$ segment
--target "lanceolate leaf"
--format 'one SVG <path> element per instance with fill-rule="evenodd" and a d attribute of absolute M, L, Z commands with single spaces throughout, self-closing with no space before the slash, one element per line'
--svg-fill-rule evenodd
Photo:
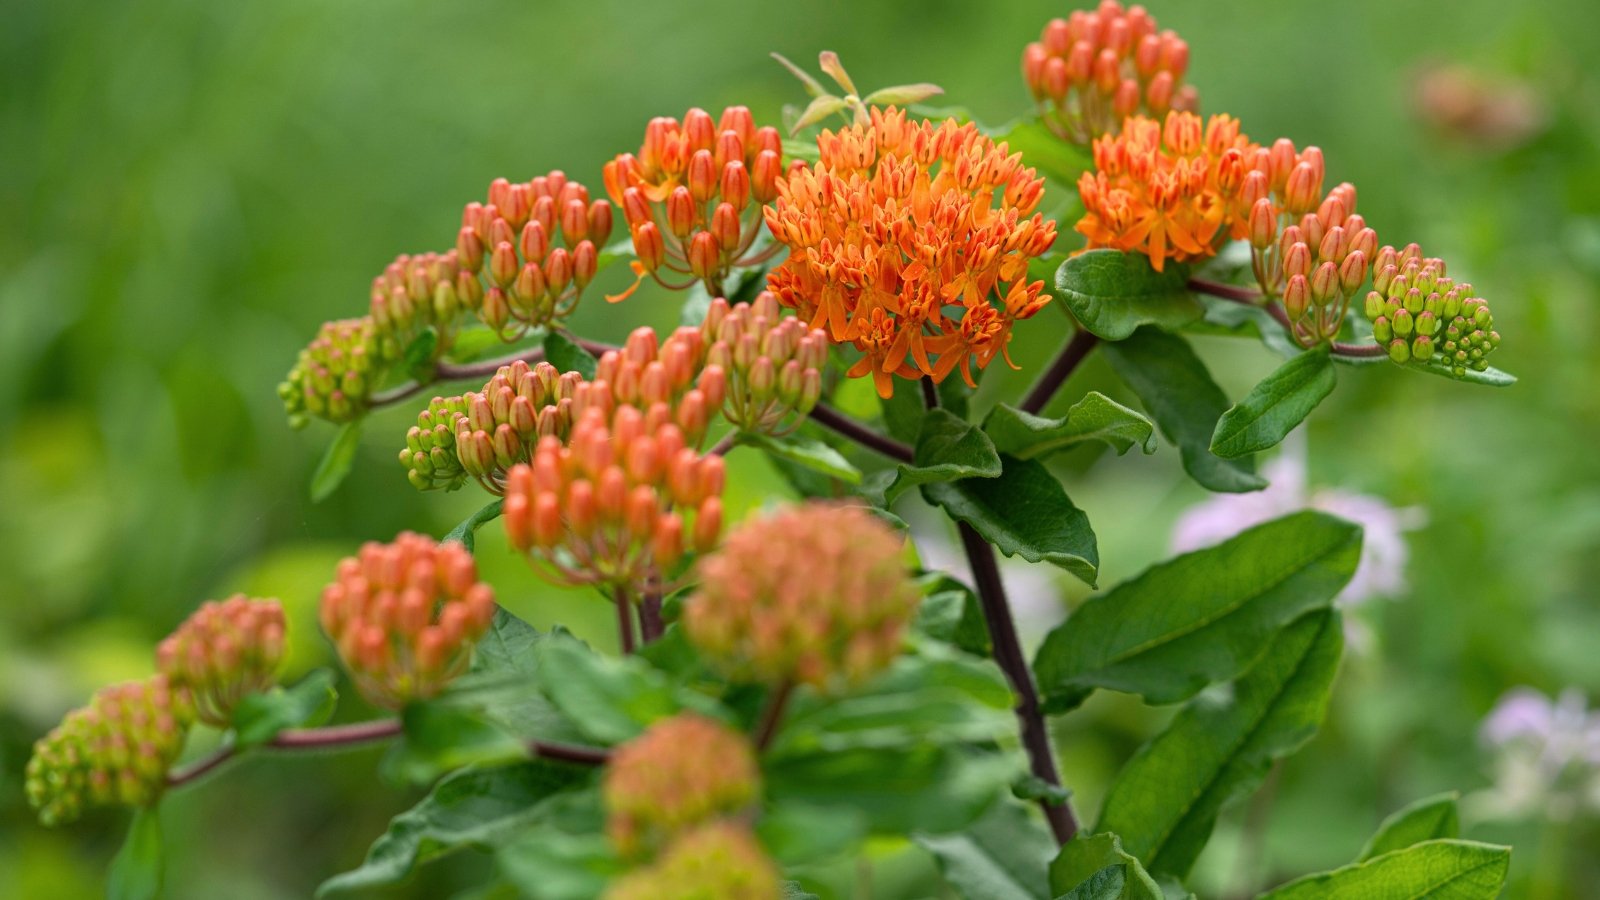
<path fill-rule="evenodd" d="M 1140 446 L 1146 454 L 1155 452 L 1154 425 L 1142 415 L 1097 392 L 1091 392 L 1070 408 L 1065 417 L 1053 419 L 1035 415 L 1004 404 L 995 407 L 984 422 L 984 428 L 998 451 L 1022 459 L 1042 457 L 1090 441 L 1104 441 L 1120 455 L 1135 446 Z"/>
<path fill-rule="evenodd" d="M 1208 449 L 1219 418 L 1228 407 L 1228 400 L 1184 339 L 1147 326 L 1122 342 L 1105 344 L 1102 351 L 1120 378 L 1135 392 L 1167 438 L 1179 447 L 1186 472 L 1204 487 L 1218 492 L 1248 492 L 1266 487 L 1266 481 L 1255 474 L 1253 459 L 1222 460 Z"/>
<path fill-rule="evenodd" d="M 1327 609 L 1299 619 L 1273 638 L 1262 658 L 1221 697 L 1201 696 L 1186 706 L 1165 730 L 1139 751 L 1120 772 L 1108 791 L 1096 830 L 1117 832 L 1126 850 L 1143 861 L 1150 871 L 1184 877 L 1207 842 L 1220 807 L 1231 798 L 1251 791 L 1260 783 L 1274 760 L 1292 752 L 1310 738 L 1322 720 L 1343 646 L 1342 625 L 1338 613 Z"/>
<path fill-rule="evenodd" d="M 551 331 L 546 337 L 544 343 L 546 361 L 562 372 L 573 371 L 578 372 L 584 379 L 594 379 L 598 362 L 595 356 L 574 342 L 571 338 L 559 331 Z"/>
<path fill-rule="evenodd" d="M 1101 249 L 1081 253 L 1067 259 L 1058 270 L 1055 279 L 1058 295 L 1081 324 L 1092 333 L 1108 341 L 1119 341 L 1129 338 L 1140 325 L 1154 325 L 1170 331 L 1200 319 L 1204 312 L 1203 304 L 1187 289 L 1188 266 L 1169 262 L 1161 273 L 1155 271 L 1144 254 Z"/>
<path fill-rule="evenodd" d="M 588 740 L 605 744 L 620 743 L 638 735 L 649 723 L 679 711 L 679 704 L 671 687 L 660 674 L 635 657 L 619 658 L 597 654 L 570 636 L 551 635 L 539 643 L 537 657 L 541 672 L 560 674 L 541 679 L 540 688 L 556 707 L 573 721 Z"/>
<path fill-rule="evenodd" d="M 963 831 L 945 835 L 915 835 L 914 840 L 935 857 L 945 881 L 970 900 L 1050 900 L 1053 896 L 1046 877 L 1047 867 L 1058 849 L 1055 840 L 1028 808 L 1019 803 L 1001 800 L 977 821 Z"/>
<path fill-rule="evenodd" d="M 498 498 L 481 508 L 459 524 L 443 537 L 443 542 L 454 541 L 460 543 L 470 552 L 475 552 L 475 533 L 482 525 L 502 515 L 504 499 Z"/>
<path fill-rule="evenodd" d="M 1334 366 L 1326 348 L 1317 346 L 1289 360 L 1253 388 L 1247 396 L 1224 413 L 1217 423 L 1210 446 L 1211 453 L 1230 460 L 1278 445 L 1334 389 L 1336 379 Z"/>
<path fill-rule="evenodd" d="M 107 894 L 108 900 L 156 900 L 161 896 L 164 873 L 163 842 L 157 807 L 136 808 L 123 844 L 113 860 L 108 873 Z"/>
<path fill-rule="evenodd" d="M 333 493 L 348 475 L 352 468 L 359 447 L 363 420 L 358 419 L 344 425 L 326 450 L 313 474 L 310 490 L 311 499 L 315 503 L 321 502 Z"/>
<path fill-rule="evenodd" d="M 1093 587 L 1098 569 L 1097 542 L 1086 515 L 1073 504 L 1060 484 L 1039 461 L 1002 457 L 1003 469 L 998 478 L 974 478 L 923 485 L 924 498 L 956 519 L 967 523 L 1007 556 L 1019 556 L 1030 562 L 1046 561 L 1061 567 Z"/>
<path fill-rule="evenodd" d="M 271 740 L 285 729 L 315 726 L 324 722 L 333 711 L 337 696 L 333 686 L 334 677 L 332 671 L 324 668 L 313 671 L 291 688 L 275 687 L 270 692 L 247 695 L 239 703 L 232 717 L 236 745 L 241 748 L 260 745 Z"/>
<path fill-rule="evenodd" d="M 777 438 L 757 433 L 741 433 L 738 438 L 739 442 L 756 447 L 805 467 L 850 484 L 859 484 L 863 475 L 841 453 L 819 439 L 796 433 Z"/>
<path fill-rule="evenodd" d="M 1458 375 L 1440 359 L 1436 358 L 1425 363 L 1411 362 L 1405 368 L 1436 375 L 1467 383 L 1496 387 L 1508 387 L 1516 383 L 1517 377 L 1492 366 L 1481 372 L 1468 369 L 1462 374 Z"/>
<path fill-rule="evenodd" d="M 1360 555 L 1360 527 L 1318 512 L 1301 512 L 1257 526 L 1224 543 L 1169 560 L 1089 601 L 1047 636 L 1037 655 L 1035 669 L 1047 710 L 1058 712 L 1075 707 L 1097 687 L 1140 694 L 1150 703 L 1171 703 L 1190 697 L 1210 683 L 1237 677 L 1262 653 L 1273 633 L 1310 610 L 1326 607 L 1352 576 Z"/>
<path fill-rule="evenodd" d="M 1259 896 L 1258 900 L 1492 900 L 1500 895 L 1509 867 L 1511 848 L 1463 840 L 1430 840 L 1337 870 L 1301 878 Z"/>
<path fill-rule="evenodd" d="M 1363 849 L 1357 861 L 1364 862 L 1387 853 L 1430 840 L 1455 838 L 1459 836 L 1458 794 L 1454 791 L 1421 799 L 1395 812 L 1384 820 L 1373 837 Z"/>
<path fill-rule="evenodd" d="M 1163 900 L 1163 892 L 1135 857 L 1124 851 L 1117 836 L 1109 833 L 1078 837 L 1064 845 L 1049 868 L 1049 884 L 1053 893 L 1064 900 Z"/>

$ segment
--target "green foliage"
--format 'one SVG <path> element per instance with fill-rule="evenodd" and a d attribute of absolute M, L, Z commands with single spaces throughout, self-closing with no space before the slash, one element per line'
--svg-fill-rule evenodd
<path fill-rule="evenodd" d="M 1217 696 L 1201 695 L 1184 708 L 1165 730 L 1139 751 L 1122 770 L 1108 791 L 1096 830 L 1117 832 L 1126 848 L 1152 871 L 1184 877 L 1205 845 L 1219 811 L 1226 801 L 1255 789 L 1276 759 L 1292 752 L 1310 738 L 1323 718 L 1343 645 L 1342 622 L 1336 611 L 1312 613 L 1285 628 L 1270 644 L 1258 662 Z"/>
<path fill-rule="evenodd" d="M 625 871 L 625 867 L 616 857 L 605 837 L 599 833 L 577 834 L 551 826 L 527 829 L 518 840 L 496 850 L 496 861 L 502 874 L 517 888 L 521 896 L 538 900 L 588 900 L 600 894 L 609 879 Z"/>
<path fill-rule="evenodd" d="M 1326 607 L 1352 575 L 1359 560 L 1361 532 L 1357 526 L 1318 512 L 1300 512 L 1257 526 L 1217 546 L 1175 557 L 1083 604 L 1070 619 L 1049 634 L 1036 655 L 1035 669 L 1047 709 L 1059 712 L 1075 708 L 1097 687 L 1139 694 L 1152 704 L 1185 700 L 1209 684 L 1237 677 L 1265 650 L 1269 638 L 1286 624 L 1310 611 Z"/>
<path fill-rule="evenodd" d="M 936 834 L 959 830 L 973 821 L 1004 791 L 1023 763 L 1011 755 L 972 751 L 956 747 L 922 745 L 891 753 L 869 747 L 836 752 L 775 755 L 765 768 L 769 801 L 780 804 L 793 802 L 861 815 L 872 833 L 900 835 L 916 832 Z"/>
<path fill-rule="evenodd" d="M 914 486 L 959 480 L 996 478 L 1002 474 L 1001 460 L 992 442 L 983 430 L 943 408 L 935 408 L 926 412 L 921 421 L 914 446 L 914 460 L 912 464 L 899 466 L 882 491 L 884 504 L 891 502 L 907 489 Z"/>
<path fill-rule="evenodd" d="M 1037 117 L 1030 116 L 1006 124 L 990 132 L 991 138 L 998 143 L 1004 141 L 1012 152 L 1021 153 L 1025 164 L 1035 168 L 1039 174 L 1065 188 L 1075 185 L 1080 175 L 1093 166 L 1093 160 L 1085 150 L 1061 140 Z"/>
<path fill-rule="evenodd" d="M 1382 822 L 1377 831 L 1364 847 L 1357 859 L 1358 863 L 1429 840 L 1458 838 L 1460 834 L 1458 803 L 1459 794 L 1453 791 L 1420 799 L 1393 813 Z"/>
<path fill-rule="evenodd" d="M 1255 386 L 1246 397 L 1225 412 L 1218 421 L 1210 445 L 1210 451 L 1219 457 L 1230 459 L 1248 455 L 1277 445 L 1296 427 L 1332 392 L 1336 382 L 1335 369 L 1326 347 L 1311 348 L 1289 360 Z"/>
<path fill-rule="evenodd" d="M 928 592 L 919 607 L 914 626 L 918 632 L 928 637 L 957 647 L 969 653 L 982 657 L 990 656 L 992 645 L 979 600 L 967 586 L 948 576 L 935 574 L 929 577 Z"/>
<path fill-rule="evenodd" d="M 333 713 L 337 699 L 332 670 L 316 669 L 291 688 L 275 687 L 271 692 L 246 695 L 239 703 L 232 716 L 235 745 L 241 749 L 268 743 L 285 729 L 311 727 L 327 721 Z"/>
<path fill-rule="evenodd" d="M 310 495 L 313 503 L 319 503 L 327 498 L 340 486 L 351 471 L 359 449 L 363 420 L 358 419 L 341 426 L 333 441 L 328 445 L 312 476 Z"/>
<path fill-rule="evenodd" d="M 1002 457 L 1003 469 L 998 478 L 975 478 L 923 485 L 922 492 L 927 501 L 943 509 L 951 518 L 966 523 L 1007 556 L 1019 556 L 1030 562 L 1047 561 L 1062 568 L 1093 587 L 1099 566 L 1097 541 L 1085 514 L 1074 505 L 1059 482 L 1039 461 Z"/>
<path fill-rule="evenodd" d="M 108 873 L 107 900 L 154 900 L 161 896 L 165 869 L 162 831 L 159 814 L 156 807 L 142 807 L 135 810 L 122 845 L 113 859 Z"/>
<path fill-rule="evenodd" d="M 1491 900 L 1501 895 L 1510 862 L 1511 848 L 1470 841 L 1456 840 L 1430 840 L 1330 872 L 1304 877 L 1261 895 L 1259 900 L 1432 900 Z"/>
<path fill-rule="evenodd" d="M 1122 341 L 1132 336 L 1140 326 L 1151 325 L 1167 330 L 1176 329 L 1200 319 L 1204 312 L 1201 302 L 1187 289 L 1188 269 L 1185 265 L 1169 262 L 1162 272 L 1155 272 L 1146 255 L 1099 248 L 1074 255 L 1062 263 L 1055 276 L 1057 295 L 1081 325 L 1095 335 L 1109 341 Z"/>
<path fill-rule="evenodd" d="M 441 541 L 455 541 L 462 544 L 469 552 L 475 552 L 475 539 L 477 530 L 487 523 L 499 517 L 503 509 L 504 498 L 498 498 L 483 507 L 453 528 L 443 537 Z"/>
<path fill-rule="evenodd" d="M 774 456 L 850 485 L 861 484 L 863 474 L 837 450 L 817 438 L 799 433 L 794 433 L 778 437 L 757 433 L 741 432 L 738 436 L 739 443 L 763 450 Z"/>
<path fill-rule="evenodd" d="M 561 372 L 576 371 L 585 379 L 594 379 L 598 361 L 595 356 L 572 340 L 568 335 L 559 330 L 552 330 L 544 337 L 545 360 Z"/>
<path fill-rule="evenodd" d="M 1184 339 L 1146 326 L 1124 341 L 1106 345 L 1102 351 L 1120 378 L 1131 388 L 1154 419 L 1165 437 L 1179 447 L 1185 471 L 1201 485 L 1218 492 L 1244 492 L 1262 489 L 1267 483 L 1256 474 L 1253 460 L 1247 457 L 1225 460 L 1211 453 L 1210 446 L 1218 421 L 1228 407 L 1227 399 Z"/>
<path fill-rule="evenodd" d="M 409 703 L 401 714 L 402 738 L 391 745 L 381 763 L 381 771 L 387 778 L 402 784 L 427 785 L 446 773 L 471 765 L 496 765 L 521 759 L 527 755 L 525 745 L 479 709 L 458 702 L 452 697 Z"/>
<path fill-rule="evenodd" d="M 1022 459 L 1043 457 L 1091 441 L 1101 441 L 1110 446 L 1120 455 L 1137 445 L 1147 454 L 1155 452 L 1154 427 L 1145 417 L 1098 392 L 1091 391 L 1069 409 L 1064 417 L 1052 419 L 1032 414 L 1004 404 L 997 405 L 985 419 L 983 427 L 999 452 Z"/>
<path fill-rule="evenodd" d="M 539 687 L 554 706 L 568 717 L 585 738 L 604 744 L 623 742 L 640 734 L 651 722 L 677 712 L 682 706 L 681 697 L 660 673 L 639 659 L 602 656 L 567 634 L 553 634 L 538 643 L 536 654 L 540 671 L 560 673 L 558 677 L 540 678 Z"/>
<path fill-rule="evenodd" d="M 1513 375 L 1491 366 L 1482 371 L 1468 369 L 1460 374 L 1456 373 L 1437 356 L 1425 362 L 1418 362 L 1414 360 L 1402 367 L 1407 369 L 1440 376 L 1466 383 L 1494 387 L 1509 387 L 1517 382 L 1517 378 Z"/>
<path fill-rule="evenodd" d="M 1146 871 L 1138 859 L 1124 850 L 1118 837 L 1108 832 L 1089 836 L 1080 836 L 1064 845 L 1049 867 L 1049 882 L 1052 894 L 1074 900 L 1163 900 L 1163 893 L 1155 881 Z"/>
<path fill-rule="evenodd" d="M 1057 851 L 1056 842 L 1032 811 L 1018 803 L 1001 800 L 965 830 L 945 835 L 919 835 L 916 842 L 935 856 L 945 881 L 966 897 L 988 900 L 1049 900 L 1054 896 L 1048 883 L 1047 868 Z"/>

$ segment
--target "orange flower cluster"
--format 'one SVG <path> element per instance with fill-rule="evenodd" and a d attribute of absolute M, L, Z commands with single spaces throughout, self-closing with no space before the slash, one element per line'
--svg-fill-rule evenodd
<path fill-rule="evenodd" d="M 487 205 L 472 201 L 464 209 L 455 252 L 467 277 L 458 288 L 477 310 L 481 320 L 510 340 L 528 329 L 549 326 L 570 314 L 598 268 L 598 247 L 604 244 L 612 229 L 612 206 L 603 199 L 590 202 L 588 189 L 558 170 L 523 183 L 498 179 L 490 185 Z"/>
<path fill-rule="evenodd" d="M 1167 258 L 1181 263 L 1211 257 L 1224 240 L 1243 237 L 1244 221 L 1238 214 L 1240 192 L 1256 148 L 1240 133 L 1238 121 L 1226 115 L 1213 116 L 1203 127 L 1200 117 L 1188 112 L 1172 111 L 1161 122 L 1138 116 L 1127 119 L 1120 134 L 1096 138 L 1093 149 L 1096 170 L 1082 174 L 1078 186 L 1086 211 L 1074 228 L 1088 238 L 1087 248 L 1110 248 L 1147 254 L 1155 271 L 1163 271 Z"/>
<path fill-rule="evenodd" d="M 1377 249 L 1377 234 L 1355 210 L 1357 190 L 1347 182 L 1334 187 L 1318 204 L 1323 168 L 1321 153 L 1314 147 L 1292 157 L 1292 144 L 1281 139 L 1272 150 L 1281 160 L 1250 172 L 1247 196 L 1256 197 L 1251 204 L 1248 225 L 1253 267 L 1259 284 L 1268 297 L 1281 300 L 1296 342 L 1308 347 L 1336 338 L 1343 326 L 1350 303 L 1367 281 L 1370 264 Z M 1289 158 L 1308 157 L 1294 164 L 1285 180 L 1275 176 Z"/>
<path fill-rule="evenodd" d="M 808 502 L 764 518 L 748 520 L 728 536 L 722 548 L 699 562 L 700 587 L 685 605 L 683 621 L 688 637 L 712 662 L 733 675 L 773 684 L 801 682 L 826 690 L 840 682 L 856 684 L 888 665 L 899 654 L 903 629 L 919 598 L 901 558 L 902 538 L 860 507 Z"/>
<path fill-rule="evenodd" d="M 891 396 L 894 376 L 945 378 L 957 367 L 970 385 L 972 361 L 982 368 L 1006 350 L 1013 322 L 1033 316 L 1049 299 L 1041 281 L 1027 282 L 1028 261 L 1046 252 L 1055 240 L 1055 224 L 1035 212 L 1043 193 L 1043 180 L 1003 143 L 996 145 L 969 123 L 910 121 L 902 111 L 872 109 L 870 122 L 820 134 L 818 164 L 794 169 L 778 186 L 777 200 L 764 210 L 768 227 L 790 256 L 769 275 L 769 289 L 813 327 L 825 327 L 834 342 L 852 342 L 864 355 L 847 375 L 871 375 L 880 396 Z"/>
<path fill-rule="evenodd" d="M 376 328 L 370 316 L 326 322 L 322 325 L 316 338 L 300 352 L 296 363 L 277 389 L 292 428 L 304 427 L 312 416 L 335 422 L 347 422 L 365 414 L 371 394 L 387 368 L 387 361 L 379 359 Z"/>
<path fill-rule="evenodd" d="M 181 753 L 194 712 L 188 692 L 158 675 L 141 681 L 128 682 L 100 689 L 87 706 L 71 711 L 57 727 L 36 742 L 25 772 L 25 793 L 45 826 L 75 821 L 88 806 L 149 806 L 165 791 L 167 771 Z"/>
<path fill-rule="evenodd" d="M 754 433 L 779 434 L 794 430 L 816 404 L 821 394 L 821 375 L 828 356 L 827 334 L 820 329 L 808 328 L 793 316 L 785 316 L 774 294 L 762 291 L 750 304 L 730 305 L 724 298 L 713 299 L 701 329 L 712 343 L 707 354 L 708 362 L 727 374 L 727 398 L 723 410 L 727 420 L 741 430 Z"/>
<path fill-rule="evenodd" d="M 503 512 L 506 531 L 513 548 L 528 555 L 537 572 L 559 585 L 608 585 L 618 590 L 652 581 L 655 572 L 675 565 L 688 550 L 703 552 L 715 546 L 722 524 L 721 495 L 726 474 L 721 456 L 703 456 L 687 442 L 684 430 L 670 420 L 667 404 L 658 402 L 646 413 L 631 405 L 619 405 L 613 411 L 592 405 L 577 419 L 566 442 L 552 436 L 539 439 L 530 462 L 514 466 L 507 474 Z"/>
<path fill-rule="evenodd" d="M 1194 110 L 1199 106 L 1195 88 L 1182 84 L 1188 61 L 1188 45 L 1171 30 L 1158 31 L 1154 18 L 1139 4 L 1126 9 L 1116 0 L 1102 0 L 1096 12 L 1075 11 L 1066 19 L 1055 18 L 1045 26 L 1039 41 L 1028 44 L 1022 56 L 1022 74 L 1046 124 L 1062 138 L 1083 145 L 1101 134 L 1114 132 L 1126 118 L 1139 113 L 1159 117 L 1171 109 Z"/>
<path fill-rule="evenodd" d="M 704 280 L 715 296 L 733 267 L 756 264 L 772 255 L 758 253 L 746 259 L 760 230 L 759 207 L 772 199 L 783 171 L 780 134 L 771 126 L 757 128 L 748 107 L 731 106 L 715 122 L 704 109 L 690 109 L 681 124 L 676 118 L 660 117 L 650 120 L 638 155 L 623 153 L 605 165 L 603 177 L 609 197 L 622 209 L 639 262 L 634 266 L 640 280 L 648 273 L 669 289 L 680 289 Z M 670 283 L 661 276 L 662 268 L 691 277 L 684 283 Z M 620 300 L 632 293 L 632 288 L 610 300 Z"/>
<path fill-rule="evenodd" d="M 170 685 L 190 690 L 199 720 L 215 727 L 227 727 L 238 704 L 246 695 L 268 691 L 276 682 L 275 673 L 284 653 L 285 625 L 283 609 L 276 599 L 253 600 L 239 593 L 223 601 L 206 602 L 157 647 L 157 668 Z"/>
<path fill-rule="evenodd" d="M 406 531 L 389 544 L 365 543 L 358 556 L 344 559 L 338 566 L 336 580 L 323 590 L 320 610 L 321 624 L 364 697 L 378 706 L 397 710 L 412 701 L 435 696 L 468 666 L 473 647 L 489 626 L 496 609 L 490 586 L 479 582 L 473 555 L 457 542 L 437 543 L 425 536 Z"/>
<path fill-rule="evenodd" d="M 601 794 L 607 811 L 607 832 L 620 852 L 629 857 L 655 852 L 675 835 L 715 819 L 741 813 L 760 797 L 760 776 L 753 749 L 745 736 L 710 718 L 694 713 L 684 713 L 656 722 L 641 735 L 615 749 L 605 771 Z"/>
<path fill-rule="evenodd" d="M 627 875 L 608 886 L 602 900 L 751 900 L 778 900 L 783 894 L 777 869 L 747 826 L 730 821 L 719 821 L 687 832 L 669 845 L 655 864 Z"/>

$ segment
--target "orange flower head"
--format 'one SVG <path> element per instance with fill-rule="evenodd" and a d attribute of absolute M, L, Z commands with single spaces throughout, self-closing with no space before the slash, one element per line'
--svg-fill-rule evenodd
<path fill-rule="evenodd" d="M 157 647 L 157 668 L 172 686 L 185 688 L 191 692 L 199 720 L 215 727 L 227 727 L 240 701 L 249 694 L 266 692 L 276 683 L 275 673 L 284 653 L 285 625 L 283 609 L 277 599 L 250 599 L 239 593 L 223 601 L 206 602 Z"/>
<path fill-rule="evenodd" d="M 728 536 L 722 549 L 699 562 L 700 589 L 685 605 L 683 621 L 688 637 L 712 662 L 733 676 L 774 684 L 800 681 L 824 690 L 859 682 L 887 666 L 899 653 L 904 626 L 919 599 L 901 558 L 901 537 L 860 507 L 811 502 L 745 522 Z"/>
<path fill-rule="evenodd" d="M 661 900 L 665 898 L 703 898 L 719 900 L 777 900 L 782 894 L 778 871 L 746 824 L 720 820 L 689 831 L 669 844 L 655 863 L 631 873 L 609 885 L 602 900 Z"/>
<path fill-rule="evenodd" d="M 362 694 L 377 706 L 396 710 L 414 700 L 435 696 L 467 667 L 475 643 L 488 628 L 496 608 L 491 588 L 479 581 L 473 555 L 457 542 L 438 543 L 423 535 L 404 532 L 390 544 L 366 543 L 357 555 L 340 561 L 335 579 L 321 594 L 320 621 Z"/>
<path fill-rule="evenodd" d="M 1205 126 L 1193 112 L 1171 111 L 1162 122 L 1138 116 L 1127 118 L 1120 134 L 1098 137 L 1094 142 L 1095 171 L 1083 173 L 1077 185 L 1086 210 L 1074 228 L 1088 238 L 1087 249 L 1104 248 L 1147 254 L 1154 269 L 1161 272 L 1168 258 L 1181 264 L 1209 257 L 1230 237 L 1244 237 L 1245 222 L 1235 215 L 1244 181 L 1244 169 L 1256 150 L 1231 116 L 1213 116 Z"/>
<path fill-rule="evenodd" d="M 451 344 L 458 319 L 467 308 L 456 289 L 462 277 L 457 252 L 452 250 L 445 253 L 401 254 L 372 283 L 369 312 L 379 339 L 378 356 L 386 362 L 397 362 L 403 359 L 409 346 L 425 329 L 434 328 L 440 336 L 432 358 L 437 359 Z"/>
<path fill-rule="evenodd" d="M 909 120 L 901 110 L 874 108 L 868 123 L 820 133 L 818 163 L 795 168 L 778 186 L 777 198 L 764 212 L 769 230 L 790 256 L 769 275 L 769 288 L 781 305 L 794 309 L 812 328 L 825 328 L 831 341 L 852 343 L 863 355 L 847 375 L 871 375 L 881 397 L 893 394 L 893 376 L 945 378 L 958 367 L 970 385 L 972 360 L 981 368 L 1005 348 L 1013 322 L 1037 313 L 1042 283 L 1027 284 L 1028 261 L 1047 252 L 1055 238 L 1055 225 L 1037 212 L 1044 181 L 1003 143 L 997 145 L 971 124 Z M 976 331 L 962 324 L 973 317 L 985 327 Z"/>
<path fill-rule="evenodd" d="M 689 109 L 682 121 L 664 116 L 650 120 L 638 154 L 622 153 L 604 166 L 604 182 L 610 199 L 621 209 L 639 260 L 634 287 L 608 300 L 624 300 L 647 274 L 676 290 L 703 280 L 718 290 L 735 267 L 760 263 L 771 254 L 749 254 L 761 224 L 759 208 L 773 198 L 783 169 L 781 136 L 773 126 L 757 127 L 748 107 L 727 107 L 716 121 L 704 109 Z"/>
<path fill-rule="evenodd" d="M 598 269 L 599 252 L 612 230 L 612 208 L 604 198 L 591 201 L 588 188 L 557 170 L 522 183 L 499 179 L 491 183 L 486 203 L 473 202 L 464 207 L 455 253 L 463 273 L 456 287 L 461 303 L 474 310 L 482 321 L 510 341 L 530 329 L 551 326 L 572 313 Z"/>
<path fill-rule="evenodd" d="M 349 422 L 363 415 L 369 407 L 370 397 L 388 366 L 380 354 L 381 342 L 372 318 L 364 317 L 331 321 L 322 325 L 317 336 L 299 355 L 296 363 L 278 389 L 291 425 L 296 428 L 304 427 L 312 416 L 337 423 Z"/>
<path fill-rule="evenodd" d="M 1173 109 L 1192 111 L 1199 107 L 1196 89 L 1183 83 L 1188 61 L 1188 45 L 1171 30 L 1159 31 L 1153 17 L 1139 4 L 1126 8 L 1115 0 L 1103 0 L 1094 12 L 1075 11 L 1066 19 L 1052 19 L 1045 27 L 1039 40 L 1026 45 L 1022 59 L 1023 77 L 1047 125 L 1064 139 L 1085 146 L 1101 134 L 1115 133 L 1127 117 L 1135 115 L 1161 116 Z"/>
<path fill-rule="evenodd" d="M 745 736 L 708 717 L 690 712 L 655 722 L 643 734 L 615 749 L 606 767 L 601 792 L 607 813 L 607 834 L 626 857 L 654 852 L 675 835 L 714 819 L 743 812 L 760 798 L 760 776 L 753 749 Z"/>

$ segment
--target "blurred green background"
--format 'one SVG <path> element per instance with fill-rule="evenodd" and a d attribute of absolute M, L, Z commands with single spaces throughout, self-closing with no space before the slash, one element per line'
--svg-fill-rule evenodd
<path fill-rule="evenodd" d="M 274 388 L 320 321 L 362 312 L 370 279 L 397 253 L 449 247 L 461 208 L 498 175 L 522 179 L 558 166 L 599 192 L 601 163 L 637 146 L 648 117 L 743 102 L 765 123 L 803 95 L 766 52 L 805 61 L 834 48 L 864 87 L 930 79 L 988 123 L 1027 111 L 1017 65 L 1022 46 L 1069 3 L 882 2 L 498 3 L 147 0 L 137 4 L 26 1 L 7 5 L 0 46 L 0 882 L 7 897 L 94 896 L 124 820 L 109 813 L 57 832 L 35 826 L 20 793 L 29 744 L 101 683 L 148 673 L 152 645 L 200 601 L 241 590 L 282 597 L 297 617 L 292 675 L 328 660 L 310 609 L 339 556 L 408 527 L 440 535 L 483 501 L 474 493 L 420 495 L 393 460 L 415 408 L 386 409 L 369 422 L 357 470 L 333 498 L 312 506 L 305 487 L 332 428 L 287 429 Z M 1151 12 L 1188 39 L 1205 110 L 1234 112 L 1258 141 L 1282 134 L 1325 148 L 1331 178 L 1358 184 L 1361 209 L 1386 242 L 1419 241 L 1491 300 L 1505 344 L 1494 361 L 1522 378 L 1511 390 L 1479 389 L 1381 367 L 1342 370 L 1340 390 L 1312 419 L 1311 478 L 1428 508 L 1430 524 L 1413 535 L 1409 595 L 1362 610 L 1376 640 L 1347 661 L 1327 726 L 1275 779 L 1274 801 L 1229 811 L 1194 883 L 1205 895 L 1229 895 L 1351 859 L 1382 814 L 1434 790 L 1487 788 L 1492 771 L 1475 738 L 1478 722 L 1508 686 L 1577 687 L 1600 699 L 1600 311 L 1600 12 L 1590 0 L 1432 2 L 1374 0 L 1312 5 L 1251 0 L 1232 4 L 1156 3 Z M 324 877 L 355 865 L 389 818 L 415 797 L 374 782 L 374 753 L 255 760 L 166 803 L 174 897 L 302 898 Z M 1068 458 L 1068 490 L 1095 521 L 1109 585 L 1164 555 L 1169 523 L 1200 498 L 1167 447 L 1151 458 Z M 1594 820 L 1550 823 L 1536 816 L 1471 825 L 1470 836 L 1516 843 L 1512 897 L 1579 897 L 1600 878 Z M 1113 699 L 1096 701 L 1058 730 L 1066 773 L 1090 813 L 1112 771 L 1164 715 Z M 1493 92 L 1521 89 L 1533 127 L 1444 131 L 1416 113 L 1419 74 L 1439 64 L 1465 66 Z M 556 596 L 502 552 L 495 526 L 485 532 L 485 569 L 507 604 L 541 626 L 560 620 L 604 641 L 607 611 L 586 598 Z M 643 291 L 623 307 L 590 301 L 574 326 L 594 338 L 617 339 L 640 322 L 672 323 L 676 303 Z M 873 896 L 936 896 L 920 854 L 890 846 L 876 856 Z M 1255 345 L 1205 338 L 1198 345 L 1235 398 L 1274 363 Z M 1060 319 L 1046 314 L 1018 333 L 1019 374 L 990 371 L 985 393 L 1018 389 L 1060 339 Z M 444 896 L 486 871 L 471 855 L 436 865 L 392 896 Z M 756 506 L 783 488 L 762 460 L 735 454 L 735 506 Z M 1116 389 L 1102 363 L 1092 360 L 1070 389 Z M 341 716 L 369 714 L 348 696 Z M 1059 582 L 1064 607 L 1082 594 Z"/>

